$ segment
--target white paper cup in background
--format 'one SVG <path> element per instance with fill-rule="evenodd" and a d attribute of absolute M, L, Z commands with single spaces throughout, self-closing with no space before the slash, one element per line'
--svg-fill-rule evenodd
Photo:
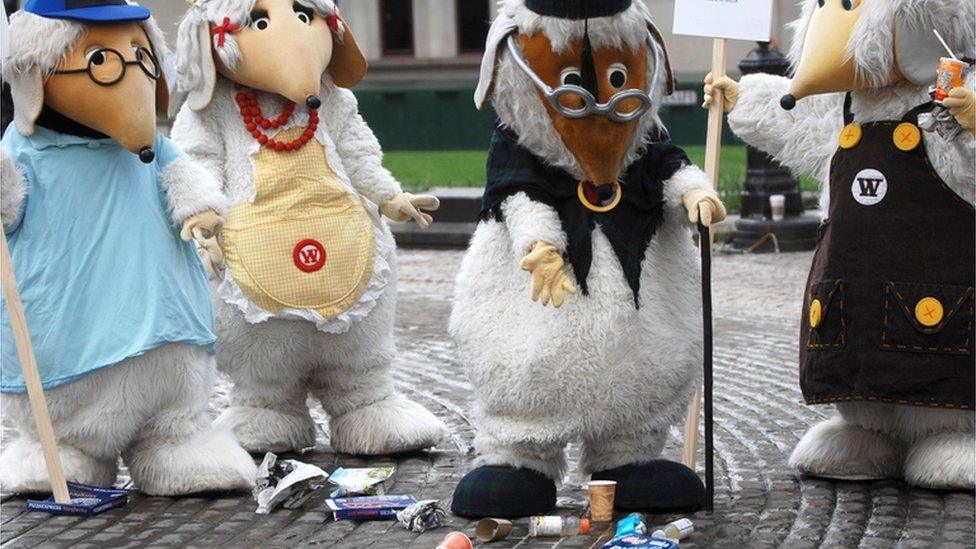
<path fill-rule="evenodd" d="M 769 199 L 771 210 L 771 216 L 773 221 L 782 221 L 785 216 L 785 196 L 781 194 L 777 194 L 773 195 L 770 195 Z"/>

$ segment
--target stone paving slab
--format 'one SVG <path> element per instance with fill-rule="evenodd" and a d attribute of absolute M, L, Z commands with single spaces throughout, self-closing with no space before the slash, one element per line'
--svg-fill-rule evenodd
<path fill-rule="evenodd" d="M 681 547 L 927 547 L 963 548 L 976 546 L 973 494 L 914 490 L 897 481 L 856 483 L 797 478 L 785 463 L 791 449 L 808 426 L 830 414 L 830 408 L 803 405 L 796 376 L 797 336 L 802 289 L 811 255 L 803 253 L 778 255 L 718 255 L 714 264 L 716 350 L 715 381 L 716 511 L 692 515 L 697 531 Z M 0 544 L 4 547 L 317 547 L 390 549 L 432 548 L 451 529 L 473 534 L 473 522 L 450 515 L 446 527 L 423 534 L 410 533 L 393 522 L 335 522 L 324 508 L 322 495 L 313 498 L 303 509 L 256 516 L 252 498 L 245 494 L 208 494 L 185 498 L 152 498 L 133 492 L 129 505 L 88 520 L 24 512 L 24 498 L 3 496 L 0 505 Z M 472 456 L 467 453 L 474 435 L 467 415 L 473 392 L 445 330 L 461 251 L 402 250 L 397 340 L 400 351 L 393 374 L 404 392 L 426 405 L 447 423 L 454 436 L 429 452 L 377 459 L 334 454 L 328 445 L 325 414 L 316 404 L 314 414 L 321 428 L 317 448 L 297 457 L 330 471 L 337 467 L 395 464 L 398 468 L 386 491 L 439 499 L 448 508 L 455 482 L 471 467 Z M 507 540 L 485 546 L 495 548 L 598 548 L 609 536 L 599 531 L 587 537 L 527 539 L 527 525 L 521 520 Z M 559 515 L 582 514 L 586 496 L 579 475 L 571 472 L 559 493 Z M 672 460 L 681 458 L 681 426 L 673 429 L 665 452 Z M 227 384 L 222 382 L 215 391 L 211 406 L 215 413 L 227 405 Z M 578 459 L 579 447 L 570 445 L 571 465 Z M 656 516 L 652 524 L 662 524 L 674 517 Z M 123 472 L 118 484 L 129 481 Z"/>

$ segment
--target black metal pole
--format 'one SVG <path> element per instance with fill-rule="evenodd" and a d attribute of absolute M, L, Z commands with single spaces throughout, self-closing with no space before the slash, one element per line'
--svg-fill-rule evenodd
<path fill-rule="evenodd" d="M 701 275 L 703 326 L 703 359 L 704 435 L 705 489 L 705 497 L 704 506 L 707 511 L 712 511 L 714 506 L 713 413 L 713 334 L 712 311 L 711 272 L 711 238 L 709 228 L 699 224 L 699 239 L 701 258 Z"/>

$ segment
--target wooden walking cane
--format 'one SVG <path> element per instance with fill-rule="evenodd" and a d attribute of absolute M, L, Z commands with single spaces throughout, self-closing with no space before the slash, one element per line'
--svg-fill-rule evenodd
<path fill-rule="evenodd" d="M 35 356 L 14 273 L 7 242 L 4 235 L 0 260 L 0 269 L 2 276 L 2 284 L 17 352 L 27 390 L 30 407 L 35 422 L 37 434 L 41 445 L 55 502 L 66 505 L 71 500 L 66 482 L 40 377 L 37 367 Z"/>
<path fill-rule="evenodd" d="M 727 38 L 755 41 L 768 41 L 772 33 L 773 0 L 738 0 L 734 2 L 718 3 L 707 0 L 676 0 L 673 29 L 675 34 L 710 37 L 713 41 L 711 71 L 714 82 L 726 74 L 726 50 Z M 710 274 L 711 268 L 711 237 L 708 228 L 700 228 L 700 240 L 702 264 L 703 334 L 704 341 L 703 388 L 696 391 L 689 408 L 684 433 L 683 461 L 689 468 L 695 468 L 701 403 L 704 396 L 705 418 L 705 509 L 712 510 L 714 502 L 712 387 L 712 331 Z M 724 111 L 724 99 L 720 90 L 713 89 L 712 101 L 708 115 L 704 169 L 714 188 L 718 190 L 721 145 Z"/>
<path fill-rule="evenodd" d="M 687 467 L 694 469 L 697 461 L 697 449 L 701 404 L 704 396 L 705 420 L 705 499 L 704 503 L 705 509 L 711 511 L 714 503 L 714 491 L 712 413 L 713 392 L 712 387 L 713 346 L 711 308 L 711 233 L 709 228 L 699 225 L 699 244 L 701 256 L 702 297 L 703 309 L 703 388 L 696 390 L 689 407 L 684 433 L 684 444 L 683 461 Z M 715 90 L 708 116 L 706 143 L 705 172 L 714 188 L 718 191 L 724 98 L 719 90 Z M 717 38 L 713 40 L 712 74 L 715 79 L 725 75 L 726 57 L 726 39 Z"/>

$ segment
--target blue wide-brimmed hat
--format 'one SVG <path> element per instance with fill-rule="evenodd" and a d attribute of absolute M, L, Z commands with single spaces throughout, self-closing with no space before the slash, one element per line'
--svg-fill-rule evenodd
<path fill-rule="evenodd" d="M 23 9 L 24 11 L 48 18 L 102 23 L 136 21 L 148 20 L 151 14 L 148 8 L 130 3 L 124 0 L 28 0 Z"/>

